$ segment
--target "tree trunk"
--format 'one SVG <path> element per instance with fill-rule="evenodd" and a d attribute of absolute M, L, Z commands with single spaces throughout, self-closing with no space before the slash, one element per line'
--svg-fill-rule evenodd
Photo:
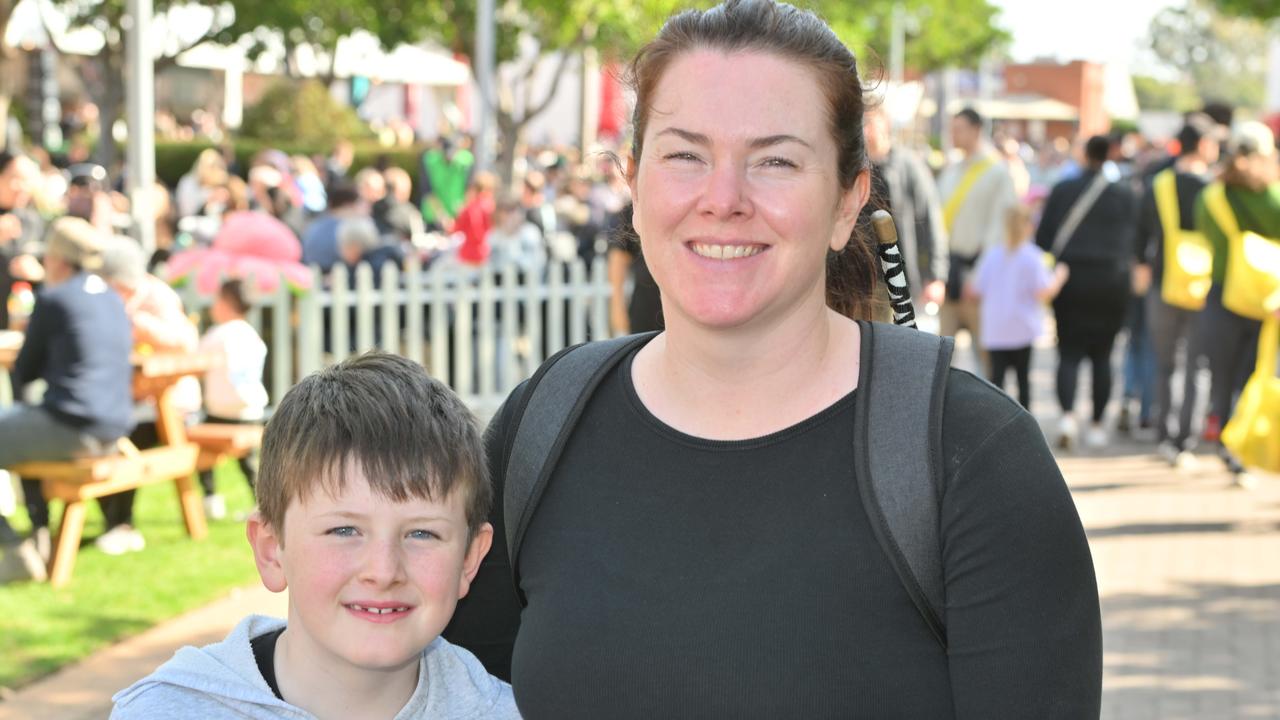
<path fill-rule="evenodd" d="M 499 109 L 496 114 L 497 128 L 501 145 L 496 160 L 496 168 L 500 182 L 500 186 L 508 190 L 514 190 L 516 181 L 515 172 L 515 166 L 523 144 L 523 129 L 529 120 L 523 118 L 518 121 L 508 113 Z"/>
<path fill-rule="evenodd" d="M 122 54 L 123 50 L 119 48 L 105 48 L 100 58 L 104 69 L 99 95 L 94 98 L 99 107 L 99 140 L 95 154 L 96 161 L 106 169 L 113 181 L 117 178 L 116 166 L 119 160 L 119 151 L 113 132 L 116 121 L 120 118 L 126 94 Z"/>

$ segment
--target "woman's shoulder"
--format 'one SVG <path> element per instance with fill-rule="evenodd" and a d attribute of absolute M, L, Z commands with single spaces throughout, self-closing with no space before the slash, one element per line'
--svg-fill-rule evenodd
<path fill-rule="evenodd" d="M 1009 446 L 1008 452 L 1021 455 L 1026 453 L 1045 454 L 1049 451 L 1034 417 L 1007 395 L 988 382 L 965 370 L 951 368 L 947 379 L 942 416 L 942 443 L 946 474 L 950 477 L 987 446 L 1004 435 L 1025 435 L 1032 431 L 1031 437 L 1039 437 L 1039 446 Z"/>

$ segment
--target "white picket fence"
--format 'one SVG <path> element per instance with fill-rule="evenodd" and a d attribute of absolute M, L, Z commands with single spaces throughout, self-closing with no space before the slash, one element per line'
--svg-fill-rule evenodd
<path fill-rule="evenodd" d="M 271 298 L 257 298 L 248 319 L 268 341 L 272 404 L 277 404 L 288 389 L 306 375 L 352 355 L 376 348 L 403 355 L 421 363 L 436 377 L 448 383 L 482 419 L 491 416 L 514 387 L 536 370 L 543 360 L 568 345 L 608 337 L 610 288 L 603 259 L 597 259 L 589 269 L 581 260 L 569 264 L 551 263 L 538 272 L 523 273 L 513 264 L 475 269 L 453 265 L 436 265 L 425 271 L 412 259 L 401 271 L 389 262 L 382 267 L 378 284 L 369 264 L 358 265 L 352 282 L 346 267 L 338 264 L 326 279 L 314 267 L 312 289 L 295 295 L 283 285 Z M 188 312 L 201 311 L 213 301 L 188 287 L 181 290 Z"/>

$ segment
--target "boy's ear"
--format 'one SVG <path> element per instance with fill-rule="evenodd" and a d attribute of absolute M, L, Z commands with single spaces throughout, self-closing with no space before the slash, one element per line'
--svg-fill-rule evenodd
<path fill-rule="evenodd" d="M 486 522 L 481 525 L 471 539 L 464 560 L 461 577 L 459 578 L 458 599 L 465 597 L 469 591 L 470 585 L 478 571 L 481 561 L 490 549 L 493 539 L 493 528 L 491 524 Z"/>
<path fill-rule="evenodd" d="M 283 592 L 288 586 L 281 559 L 281 543 L 277 531 L 255 510 L 249 517 L 246 523 L 246 534 L 253 551 L 255 560 L 263 585 L 272 592 Z"/>

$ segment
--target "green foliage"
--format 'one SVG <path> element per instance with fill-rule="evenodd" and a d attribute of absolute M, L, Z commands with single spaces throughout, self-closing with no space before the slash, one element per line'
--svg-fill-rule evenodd
<path fill-rule="evenodd" d="M 1212 0 L 1218 9 L 1227 14 L 1267 20 L 1280 17 L 1280 0 Z"/>
<path fill-rule="evenodd" d="M 1194 87 L 1188 82 L 1182 81 L 1168 82 L 1147 76 L 1134 75 L 1132 79 L 1139 107 L 1144 110 L 1163 110 L 1185 112 L 1196 109 L 1202 105 Z"/>
<path fill-rule="evenodd" d="M 245 109 L 241 131 L 248 137 L 266 141 L 280 141 L 306 146 L 331 147 L 339 138 L 355 139 L 371 137 L 371 132 L 351 107 L 336 101 L 324 85 L 317 81 L 297 83 L 282 81 L 272 86 L 257 103 Z"/>
<path fill-rule="evenodd" d="M 158 179 L 173 188 L 182 176 L 191 170 L 199 153 L 213 145 L 204 141 L 184 142 L 161 141 L 156 144 L 156 174 Z M 388 148 L 371 143 L 356 144 L 352 170 L 357 171 L 365 167 L 374 166 L 381 160 L 393 166 L 404 168 L 416 180 L 419 159 L 425 148 L 421 146 Z M 262 150 L 272 148 L 281 150 L 291 155 L 324 156 L 332 150 L 332 145 L 301 145 L 297 143 L 274 143 L 245 138 L 234 141 L 235 155 L 240 168 L 248 168 L 254 157 Z"/>
<path fill-rule="evenodd" d="M 135 518 L 148 543 L 145 551 L 115 557 L 102 554 L 90 541 L 81 548 L 71 584 L 55 590 L 46 583 L 20 583 L 0 586 L 0 687 L 17 688 L 153 625 L 210 602 L 236 588 L 257 582 L 257 575 L 242 523 L 229 521 L 210 522 L 208 537 L 195 543 L 186 534 L 172 484 L 166 483 L 142 487 L 138 492 Z M 253 504 L 247 485 L 234 461 L 218 466 L 215 476 L 232 514 L 248 511 Z M 99 514 L 91 510 L 85 537 L 92 538 L 103 530 Z M 26 519 L 20 508 L 15 523 L 21 531 Z"/>
<path fill-rule="evenodd" d="M 997 24 L 999 9 L 988 0 L 906 0 L 902 2 L 907 20 L 904 51 L 906 66 L 923 73 L 947 67 L 976 67 L 983 58 L 1005 48 L 1011 40 L 1011 35 Z M 881 66 L 888 67 L 894 0 L 871 0 L 853 4 L 842 0 L 800 0 L 800 4 L 823 16 L 858 56 L 864 76 L 873 76 Z"/>
<path fill-rule="evenodd" d="M 1150 47 L 1157 60 L 1180 73 L 1201 101 L 1220 101 L 1247 108 L 1260 108 L 1264 101 L 1264 81 L 1267 53 L 1267 32 L 1259 21 L 1222 15 L 1211 0 L 1189 0 L 1186 6 L 1166 8 L 1151 21 L 1148 37 Z"/>

